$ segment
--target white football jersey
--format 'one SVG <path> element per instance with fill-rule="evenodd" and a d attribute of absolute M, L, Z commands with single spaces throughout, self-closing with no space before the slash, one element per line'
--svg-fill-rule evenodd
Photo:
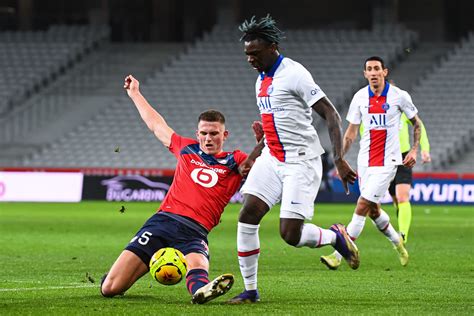
<path fill-rule="evenodd" d="M 320 155 L 324 152 L 315 129 L 312 124 L 312 105 L 326 95 L 315 82 L 307 69 L 299 63 L 281 55 L 269 72 L 260 74 L 256 82 L 256 95 L 257 103 L 262 118 L 263 128 L 265 135 L 267 148 L 274 157 L 283 162 L 291 162 L 310 159 Z"/>
<path fill-rule="evenodd" d="M 346 119 L 353 124 L 363 124 L 364 129 L 360 142 L 360 149 L 358 157 L 358 165 L 368 167 L 396 165 L 402 165 L 402 156 L 400 150 L 399 133 L 400 121 L 400 117 L 403 111 L 409 119 L 413 118 L 418 112 L 407 92 L 386 82 L 385 87 L 380 96 L 375 96 L 368 85 L 360 90 L 353 97 Z"/>

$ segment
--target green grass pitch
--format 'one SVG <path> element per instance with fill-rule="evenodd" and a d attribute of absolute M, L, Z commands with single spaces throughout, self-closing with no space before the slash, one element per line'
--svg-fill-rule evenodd
<path fill-rule="evenodd" d="M 250 314 L 268 315 L 315 314 L 473 314 L 474 299 L 473 207 L 449 206 L 415 206 L 410 238 L 407 247 L 410 254 L 409 266 L 403 268 L 389 242 L 368 220 L 364 231 L 357 243 L 361 253 L 361 266 L 356 272 L 344 265 L 337 271 L 328 271 L 319 261 L 319 257 L 332 251 L 331 247 L 316 249 L 296 249 L 285 244 L 279 236 L 278 209 L 273 209 L 263 220 L 260 231 L 261 245 L 259 280 L 261 302 L 257 304 L 234 306 L 226 305 L 225 301 L 240 292 L 243 287 L 237 260 L 236 245 L 236 225 L 239 205 L 228 206 L 222 218 L 222 222 L 209 236 L 211 255 L 210 279 L 222 273 L 232 273 L 237 277 L 234 286 L 228 294 L 204 305 L 192 305 L 184 283 L 169 287 L 158 284 L 148 274 L 140 280 L 122 297 L 107 299 L 98 294 L 100 278 L 108 269 L 134 234 L 154 211 L 157 205 L 152 203 L 124 203 L 85 202 L 76 204 L 54 203 L 0 203 L 0 315 L 21 314 L 63 315 L 80 314 L 115 315 Z M 322 204 L 316 206 L 313 222 L 325 228 L 336 221 L 346 224 L 351 218 L 354 205 L 334 205 Z M 384 206 L 396 225 L 393 206 Z M 119 211 L 123 204 L 126 210 L 123 214 Z"/>

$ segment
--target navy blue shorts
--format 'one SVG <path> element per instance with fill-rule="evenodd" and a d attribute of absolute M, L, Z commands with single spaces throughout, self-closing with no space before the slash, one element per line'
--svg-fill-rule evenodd
<path fill-rule="evenodd" d="M 148 267 L 150 259 L 157 250 L 166 247 L 172 247 L 178 249 L 185 255 L 192 253 L 199 253 L 205 255 L 209 261 L 209 253 L 207 236 L 208 232 L 200 225 L 189 218 L 166 212 L 158 212 L 149 218 L 142 227 L 132 239 L 125 249 L 135 253 Z"/>

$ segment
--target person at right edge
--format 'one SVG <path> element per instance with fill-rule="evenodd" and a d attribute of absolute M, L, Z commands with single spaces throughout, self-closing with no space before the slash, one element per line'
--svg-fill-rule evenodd
<path fill-rule="evenodd" d="M 405 267 L 408 263 L 409 255 L 405 248 L 403 239 L 399 233 L 393 228 L 388 215 L 380 206 L 380 201 L 386 192 L 397 171 L 398 166 L 402 165 L 411 169 L 416 164 L 417 152 L 420 141 L 422 123 L 417 114 L 418 112 L 407 93 L 386 81 L 388 71 L 382 58 L 377 56 L 367 58 L 364 64 L 364 76 L 368 81 L 369 85 L 361 89 L 354 95 L 346 118 L 350 122 L 344 136 L 344 155 L 348 151 L 357 136 L 360 125 L 363 124 L 365 128 L 360 141 L 360 149 L 358 157 L 358 179 L 361 194 L 359 198 L 351 221 L 347 226 L 347 232 L 354 241 L 362 233 L 367 215 L 372 219 L 377 229 L 387 237 L 393 245 L 398 254 L 401 265 Z M 399 131 L 400 119 L 403 112 L 413 125 L 413 145 L 403 159 L 400 148 Z M 331 254 L 320 258 L 322 263 L 330 269 L 338 269 L 342 256 L 336 251 Z"/>

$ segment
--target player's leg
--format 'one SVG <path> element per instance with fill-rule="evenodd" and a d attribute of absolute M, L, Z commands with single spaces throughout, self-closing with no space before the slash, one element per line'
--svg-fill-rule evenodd
<path fill-rule="evenodd" d="M 153 254 L 159 249 L 167 246 L 161 237 L 171 235 L 176 232 L 169 232 L 168 223 L 171 219 L 158 213 L 151 216 L 143 226 L 132 239 L 125 249 L 113 265 L 111 269 L 103 279 L 101 286 L 101 294 L 107 297 L 112 297 L 116 295 L 122 294 L 127 290 L 142 276 L 149 270 L 149 261 Z M 176 229 L 171 225 L 171 229 Z"/>
<path fill-rule="evenodd" d="M 243 277 L 245 290 L 227 302 L 231 304 L 254 303 L 260 300 L 259 294 L 257 288 L 258 262 L 260 254 L 259 224 L 264 215 L 268 212 L 270 208 L 268 204 L 257 197 L 250 194 L 245 194 L 243 206 L 240 212 L 237 233 L 237 245 L 239 265 L 242 277 Z"/>
<path fill-rule="evenodd" d="M 408 234 L 411 223 L 412 217 L 412 210 L 410 202 L 410 191 L 412 183 L 412 169 L 404 166 L 399 166 L 399 170 L 397 171 L 395 192 L 398 203 L 398 218 L 399 230 L 406 244 L 408 238 Z"/>
<path fill-rule="evenodd" d="M 351 221 L 347 227 L 347 232 L 353 241 L 357 239 L 361 233 L 365 224 L 366 215 L 370 215 L 378 229 L 383 233 L 398 247 L 400 238 L 398 234 L 390 223 L 388 215 L 384 211 L 379 209 L 379 202 L 387 190 L 391 181 L 394 177 L 396 172 L 396 167 L 379 167 L 375 168 L 359 167 L 359 184 L 361 195 L 358 200 L 355 212 Z M 343 256 L 337 252 L 320 258 L 322 263 L 326 265 L 329 269 L 337 269 Z"/>
<path fill-rule="evenodd" d="M 188 272 L 186 276 L 186 283 L 188 290 L 192 296 L 192 304 L 203 304 L 228 292 L 231 288 L 234 282 L 234 278 L 232 274 L 224 274 L 219 276 L 210 282 L 208 278 L 209 264 L 208 257 L 200 253 L 194 252 L 186 255 L 186 261 L 188 265 Z"/>
<path fill-rule="evenodd" d="M 399 173 L 399 168 L 397 168 L 397 171 L 395 177 L 391 182 L 388 190 L 390 195 L 392 199 L 393 205 L 395 209 L 397 218 L 398 218 L 398 201 L 396 195 L 396 189 L 397 181 Z"/>
<path fill-rule="evenodd" d="M 388 238 L 393 245 L 399 256 L 399 259 L 402 266 L 406 266 L 408 263 L 409 256 L 404 246 L 403 240 L 399 234 L 395 230 L 390 222 L 390 218 L 388 214 L 384 210 L 380 208 L 378 212 L 373 212 L 369 214 L 374 224 L 379 230 L 381 232 Z"/>
<path fill-rule="evenodd" d="M 388 214 L 380 208 L 380 201 L 388 189 L 390 184 L 394 178 L 397 171 L 397 166 L 388 166 L 386 167 L 369 167 L 367 171 L 367 185 L 361 193 L 361 199 L 367 207 L 369 215 L 380 232 L 381 232 L 395 245 L 399 243 L 400 239 L 399 235 L 392 226 Z"/>
<path fill-rule="evenodd" d="M 148 272 L 148 266 L 134 253 L 128 250 L 124 250 L 112 266 L 110 270 L 107 274 L 101 285 L 101 292 L 104 297 L 111 297 L 122 294 L 127 290 L 143 275 Z"/>
<path fill-rule="evenodd" d="M 401 183 L 396 186 L 396 192 L 398 201 L 398 216 L 399 230 L 403 237 L 405 244 L 408 239 L 408 234 L 411 223 L 412 217 L 412 210 L 410 202 L 409 197 L 411 186 L 408 184 Z"/>
<path fill-rule="evenodd" d="M 371 205 L 367 200 L 362 197 L 359 197 L 352 219 L 346 228 L 346 232 L 351 240 L 354 241 L 359 237 L 362 232 L 365 225 L 366 217 L 369 212 Z M 337 251 L 335 251 L 331 254 L 320 257 L 320 261 L 327 266 L 330 270 L 336 270 L 340 266 L 343 256 Z"/>
<path fill-rule="evenodd" d="M 359 262 L 357 248 L 347 235 L 344 226 L 339 224 L 333 225 L 330 229 L 326 229 L 319 227 L 313 223 L 305 222 L 305 220 L 311 220 L 314 213 L 314 203 L 321 183 L 322 171 L 321 158 L 316 158 L 296 163 L 290 163 L 282 165 L 279 171 L 282 175 L 283 187 L 281 208 L 280 211 L 280 233 L 282 238 L 289 244 L 296 247 L 304 247 L 316 248 L 328 245 L 331 245 L 342 252 L 352 268 L 357 269 Z"/>
<path fill-rule="evenodd" d="M 230 304 L 250 303 L 257 302 L 259 298 L 257 287 L 258 262 L 260 253 L 260 243 L 258 234 L 260 221 L 273 205 L 279 201 L 281 196 L 281 183 L 274 169 L 275 159 L 269 155 L 262 154 L 256 161 L 250 172 L 244 185 L 241 190 L 244 195 L 244 202 L 240 211 L 237 232 L 237 245 L 239 265 L 244 282 L 245 290 L 240 294 L 229 301 Z"/>

